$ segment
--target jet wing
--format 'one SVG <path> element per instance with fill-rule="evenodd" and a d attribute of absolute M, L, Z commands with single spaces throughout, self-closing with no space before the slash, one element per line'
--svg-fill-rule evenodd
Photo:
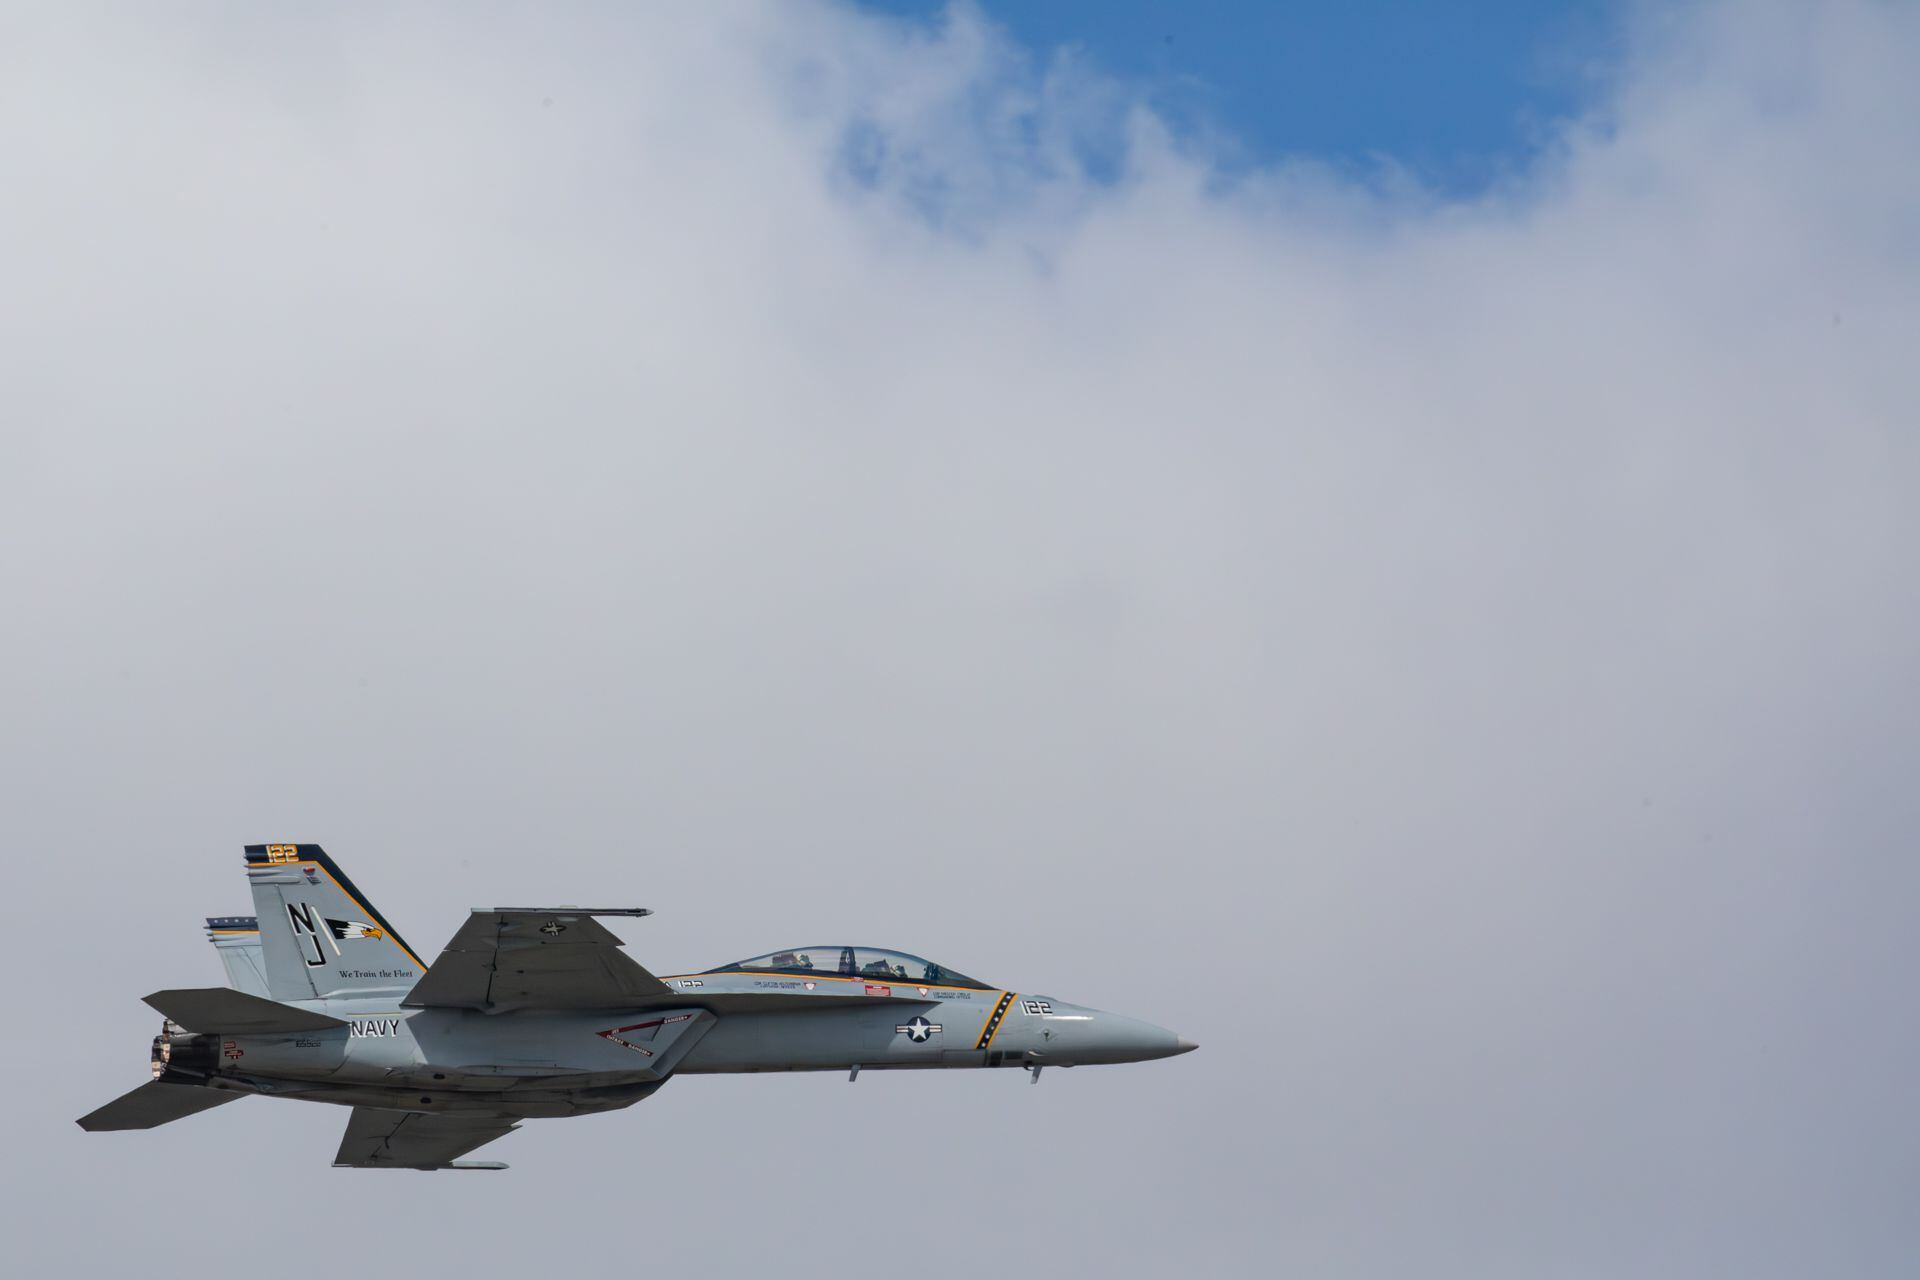
<path fill-rule="evenodd" d="M 417 1113 L 356 1106 L 334 1161 L 335 1167 L 378 1167 L 424 1169 L 453 1168 L 503 1169 L 506 1165 L 490 1162 L 456 1163 L 457 1158 L 520 1127 L 513 1120 L 499 1117 Z"/>
<path fill-rule="evenodd" d="M 620 950 L 622 942 L 592 918 L 594 913 L 577 908 L 475 910 L 402 1003 L 406 1007 L 451 1007 L 501 1013 L 529 1010 L 628 1008 L 671 994 L 667 986 Z"/>

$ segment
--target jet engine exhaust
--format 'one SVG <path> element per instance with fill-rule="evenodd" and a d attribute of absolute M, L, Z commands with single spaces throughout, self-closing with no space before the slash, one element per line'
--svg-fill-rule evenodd
<path fill-rule="evenodd" d="M 161 1033 L 153 1039 L 150 1060 L 153 1080 L 171 1083 L 200 1083 L 208 1079 L 215 1071 L 215 1044 L 212 1037 L 188 1031 L 172 1020 L 164 1020 Z"/>

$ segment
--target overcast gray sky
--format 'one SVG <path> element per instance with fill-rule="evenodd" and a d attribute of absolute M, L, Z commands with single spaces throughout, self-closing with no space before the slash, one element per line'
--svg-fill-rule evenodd
<path fill-rule="evenodd" d="M 1295 163 L 1222 177 L 1207 149 L 1083 66 L 1034 67 L 978 20 L 932 34 L 813 4 L 530 9 L 86 8 L 8 5 L 0 23 L 0 832 L 13 886 L 3 1230 L 11 1263 L 73 1275 L 374 1267 L 385 1273 L 1228 1274 L 1400 1277 L 1910 1276 L 1920 1248 L 1915 971 L 1920 495 L 1920 10 L 1900 4 L 1647 7 L 1591 112 L 1488 195 L 1465 203 Z M 1203 1044 L 1183 1059 L 1071 1073 L 690 1078 L 614 1117 L 536 1123 L 497 1146 L 508 1175 L 384 1175 L 330 1170 L 345 1111 L 249 1100 L 150 1134 L 82 1135 L 71 1120 L 145 1077 L 149 990 L 218 980 L 198 917 L 249 909 L 238 847 L 267 839 L 323 842 L 417 946 L 436 950 L 471 904 L 633 901 L 660 913 L 618 929 L 656 971 L 695 969 L 778 946 L 841 939 L 909 949 L 998 983 L 1150 1018 Z M 1119 176 L 1075 167 L 1084 132 L 1129 139 Z"/>

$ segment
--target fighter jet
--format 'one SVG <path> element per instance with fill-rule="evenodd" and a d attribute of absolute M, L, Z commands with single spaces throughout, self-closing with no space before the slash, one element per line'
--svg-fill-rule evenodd
<path fill-rule="evenodd" d="M 226 967 L 230 987 L 161 990 L 144 998 L 165 1019 L 151 1049 L 151 1080 L 77 1121 L 87 1131 L 152 1128 L 253 1094 L 353 1107 L 334 1165 L 353 1168 L 504 1169 L 503 1163 L 459 1159 L 531 1119 L 600 1113 L 632 1106 L 678 1075 L 774 1071 L 848 1071 L 913 1068 L 1024 1068 L 1037 1083 L 1043 1068 L 1143 1061 L 1187 1053 L 1197 1046 L 1157 1026 L 1044 996 L 996 987 L 905 952 L 851 945 L 790 947 L 700 972 L 656 977 L 629 957 L 597 917 L 646 917 L 647 909 L 475 908 L 430 969 L 319 845 L 265 843 L 244 848 L 255 915 L 208 918 L 205 928 Z"/>

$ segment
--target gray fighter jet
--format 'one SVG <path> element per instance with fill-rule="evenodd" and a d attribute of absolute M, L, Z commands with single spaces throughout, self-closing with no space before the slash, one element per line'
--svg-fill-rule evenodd
<path fill-rule="evenodd" d="M 841 1070 L 1018 1066 L 1038 1080 L 1043 1068 L 1162 1059 L 1197 1047 L 1151 1024 L 985 983 L 907 953 L 859 946 L 794 947 L 692 974 L 657 977 L 620 952 L 621 942 L 594 917 L 650 915 L 646 909 L 506 908 L 473 911 L 430 970 L 318 844 L 265 844 L 244 851 L 256 915 L 206 921 L 232 986 L 158 991 L 144 999 L 165 1018 L 151 1053 L 152 1080 L 77 1121 L 88 1131 L 152 1128 L 251 1094 L 352 1106 L 336 1167 L 501 1169 L 503 1164 L 457 1159 L 517 1128 L 520 1120 L 596 1113 L 630 1107 L 679 1074 Z"/>

